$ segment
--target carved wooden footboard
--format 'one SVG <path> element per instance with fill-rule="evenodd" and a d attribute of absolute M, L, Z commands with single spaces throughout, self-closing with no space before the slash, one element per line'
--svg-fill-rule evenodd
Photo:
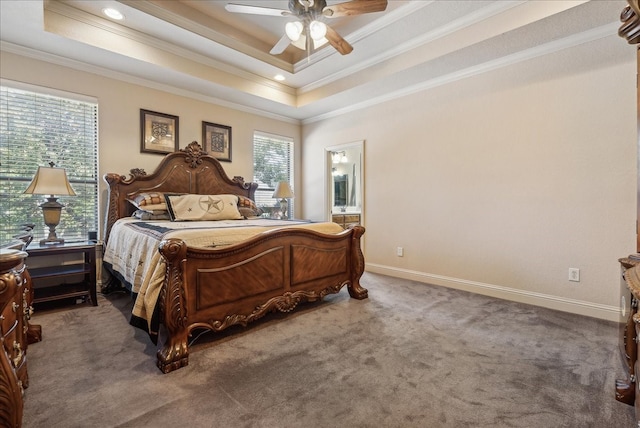
<path fill-rule="evenodd" d="M 188 247 L 183 240 L 167 239 L 160 243 L 158 250 L 166 262 L 166 270 L 159 298 L 160 322 L 158 337 L 157 365 L 165 373 L 187 365 L 189 353 L 187 339 L 192 330 L 199 328 L 221 331 L 233 325 L 246 325 L 273 311 L 290 312 L 300 303 L 316 301 L 347 286 L 350 296 L 357 299 L 367 299 L 367 290 L 358 283 L 364 271 L 364 259 L 361 248 L 361 238 L 365 230 L 362 226 L 354 226 L 338 234 L 328 234 L 301 228 L 283 228 L 262 233 L 239 244 L 209 249 Z M 230 180 L 216 159 L 209 156 L 194 142 L 185 149 L 166 156 L 153 174 L 147 175 L 143 170 L 133 170 L 129 179 L 116 174 L 104 175 L 109 187 L 109 203 L 105 233 L 105 243 L 115 221 L 131 214 L 132 208 L 127 201 L 138 194 L 151 191 L 208 194 L 232 193 L 253 199 L 257 184 L 245 183 L 241 176 Z"/>
<path fill-rule="evenodd" d="M 306 230 L 280 230 L 264 234 L 242 244 L 223 250 L 189 249 L 182 240 L 170 239 L 161 242 L 160 251 L 167 263 L 167 273 L 160 297 L 160 308 L 163 320 L 159 333 L 157 360 L 158 367 L 166 373 L 188 364 L 187 337 L 193 328 L 205 328 L 218 332 L 238 323 L 244 326 L 272 311 L 291 312 L 300 302 L 321 300 L 327 294 L 337 293 L 346 285 L 352 298 L 361 299 L 367 298 L 367 290 L 360 286 L 359 280 L 364 270 L 364 261 L 359 243 L 365 228 L 356 226 L 337 235 L 326 235 Z"/>

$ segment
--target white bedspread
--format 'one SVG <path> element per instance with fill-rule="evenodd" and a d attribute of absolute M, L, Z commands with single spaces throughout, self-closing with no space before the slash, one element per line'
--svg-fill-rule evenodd
<path fill-rule="evenodd" d="M 103 260 L 119 277 L 132 292 L 137 293 L 136 301 L 133 310 L 133 315 L 146 321 L 150 329 L 151 316 L 157 301 L 165 274 L 166 267 L 157 249 L 162 239 L 173 238 L 183 239 L 189 247 L 212 248 L 223 247 L 241 242 L 265 231 L 282 228 L 303 228 L 325 233 L 338 233 L 344 230 L 336 223 L 311 223 L 300 221 L 287 221 L 267 219 L 208 221 L 190 222 L 148 221 L 128 218 L 118 220 L 112 227 L 104 254 Z"/>

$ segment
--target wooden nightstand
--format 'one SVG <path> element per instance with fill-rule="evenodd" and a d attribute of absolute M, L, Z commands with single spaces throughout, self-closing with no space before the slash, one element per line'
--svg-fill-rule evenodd
<path fill-rule="evenodd" d="M 79 242 L 69 243 L 65 242 L 64 244 L 47 246 L 31 245 L 26 249 L 29 255 L 26 262 L 33 284 L 34 294 L 33 302 L 37 303 L 68 298 L 87 298 L 93 305 L 97 307 L 96 284 L 96 242 Z"/>
<path fill-rule="evenodd" d="M 332 216 L 332 221 L 340 225 L 345 229 L 352 225 L 359 225 L 361 221 L 361 217 L 360 214 L 337 214 L 333 213 Z"/>

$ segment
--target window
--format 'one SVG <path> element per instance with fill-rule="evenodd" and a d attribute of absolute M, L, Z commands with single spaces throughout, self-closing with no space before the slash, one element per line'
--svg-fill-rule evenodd
<path fill-rule="evenodd" d="M 48 229 L 44 224 L 43 214 L 40 205 L 46 198 L 42 195 L 28 195 L 22 194 L 31 181 L 39 166 L 48 166 L 49 162 L 54 162 L 56 167 L 65 168 L 69 181 L 77 196 L 60 197 L 58 201 L 64 205 L 60 223 L 56 228 L 57 235 L 67 241 L 86 241 L 88 231 L 98 231 L 97 128 L 97 104 L 95 99 L 7 81 L 3 80 L 0 85 L 0 243 L 8 241 L 21 230 L 21 224 L 34 223 L 34 241 L 47 237 Z"/>
<path fill-rule="evenodd" d="M 278 209 L 278 201 L 272 197 L 276 186 L 279 181 L 285 181 L 289 183 L 292 189 L 294 188 L 293 162 L 294 146 L 293 139 L 259 132 L 254 132 L 254 139 L 253 149 L 254 159 L 254 174 L 253 181 L 258 183 L 259 187 L 256 191 L 256 204 L 267 213 L 271 214 Z M 293 204 L 289 204 L 288 213 L 289 218 L 293 218 Z"/>

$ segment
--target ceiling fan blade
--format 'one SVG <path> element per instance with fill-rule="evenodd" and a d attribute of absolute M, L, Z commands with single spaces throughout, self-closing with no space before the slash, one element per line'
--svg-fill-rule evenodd
<path fill-rule="evenodd" d="M 230 12 L 236 13 L 255 14 L 259 15 L 276 16 L 289 16 L 293 14 L 289 10 L 285 10 L 262 7 L 237 4 L 230 3 L 225 5 L 225 9 Z"/>
<path fill-rule="evenodd" d="M 325 7 L 323 10 L 323 15 L 330 18 L 333 18 L 356 15 L 375 12 L 380 12 L 386 10 L 387 4 L 387 0 L 353 0 L 351 1 L 337 4 Z"/>
<path fill-rule="evenodd" d="M 276 43 L 270 51 L 270 54 L 275 55 L 281 54 L 288 47 L 291 42 L 291 41 L 285 33 L 280 40 Z"/>
<path fill-rule="evenodd" d="M 343 55 L 349 54 L 354 48 L 341 36 L 337 32 L 327 25 L 327 31 L 325 37 L 329 42 L 337 51 Z"/>

